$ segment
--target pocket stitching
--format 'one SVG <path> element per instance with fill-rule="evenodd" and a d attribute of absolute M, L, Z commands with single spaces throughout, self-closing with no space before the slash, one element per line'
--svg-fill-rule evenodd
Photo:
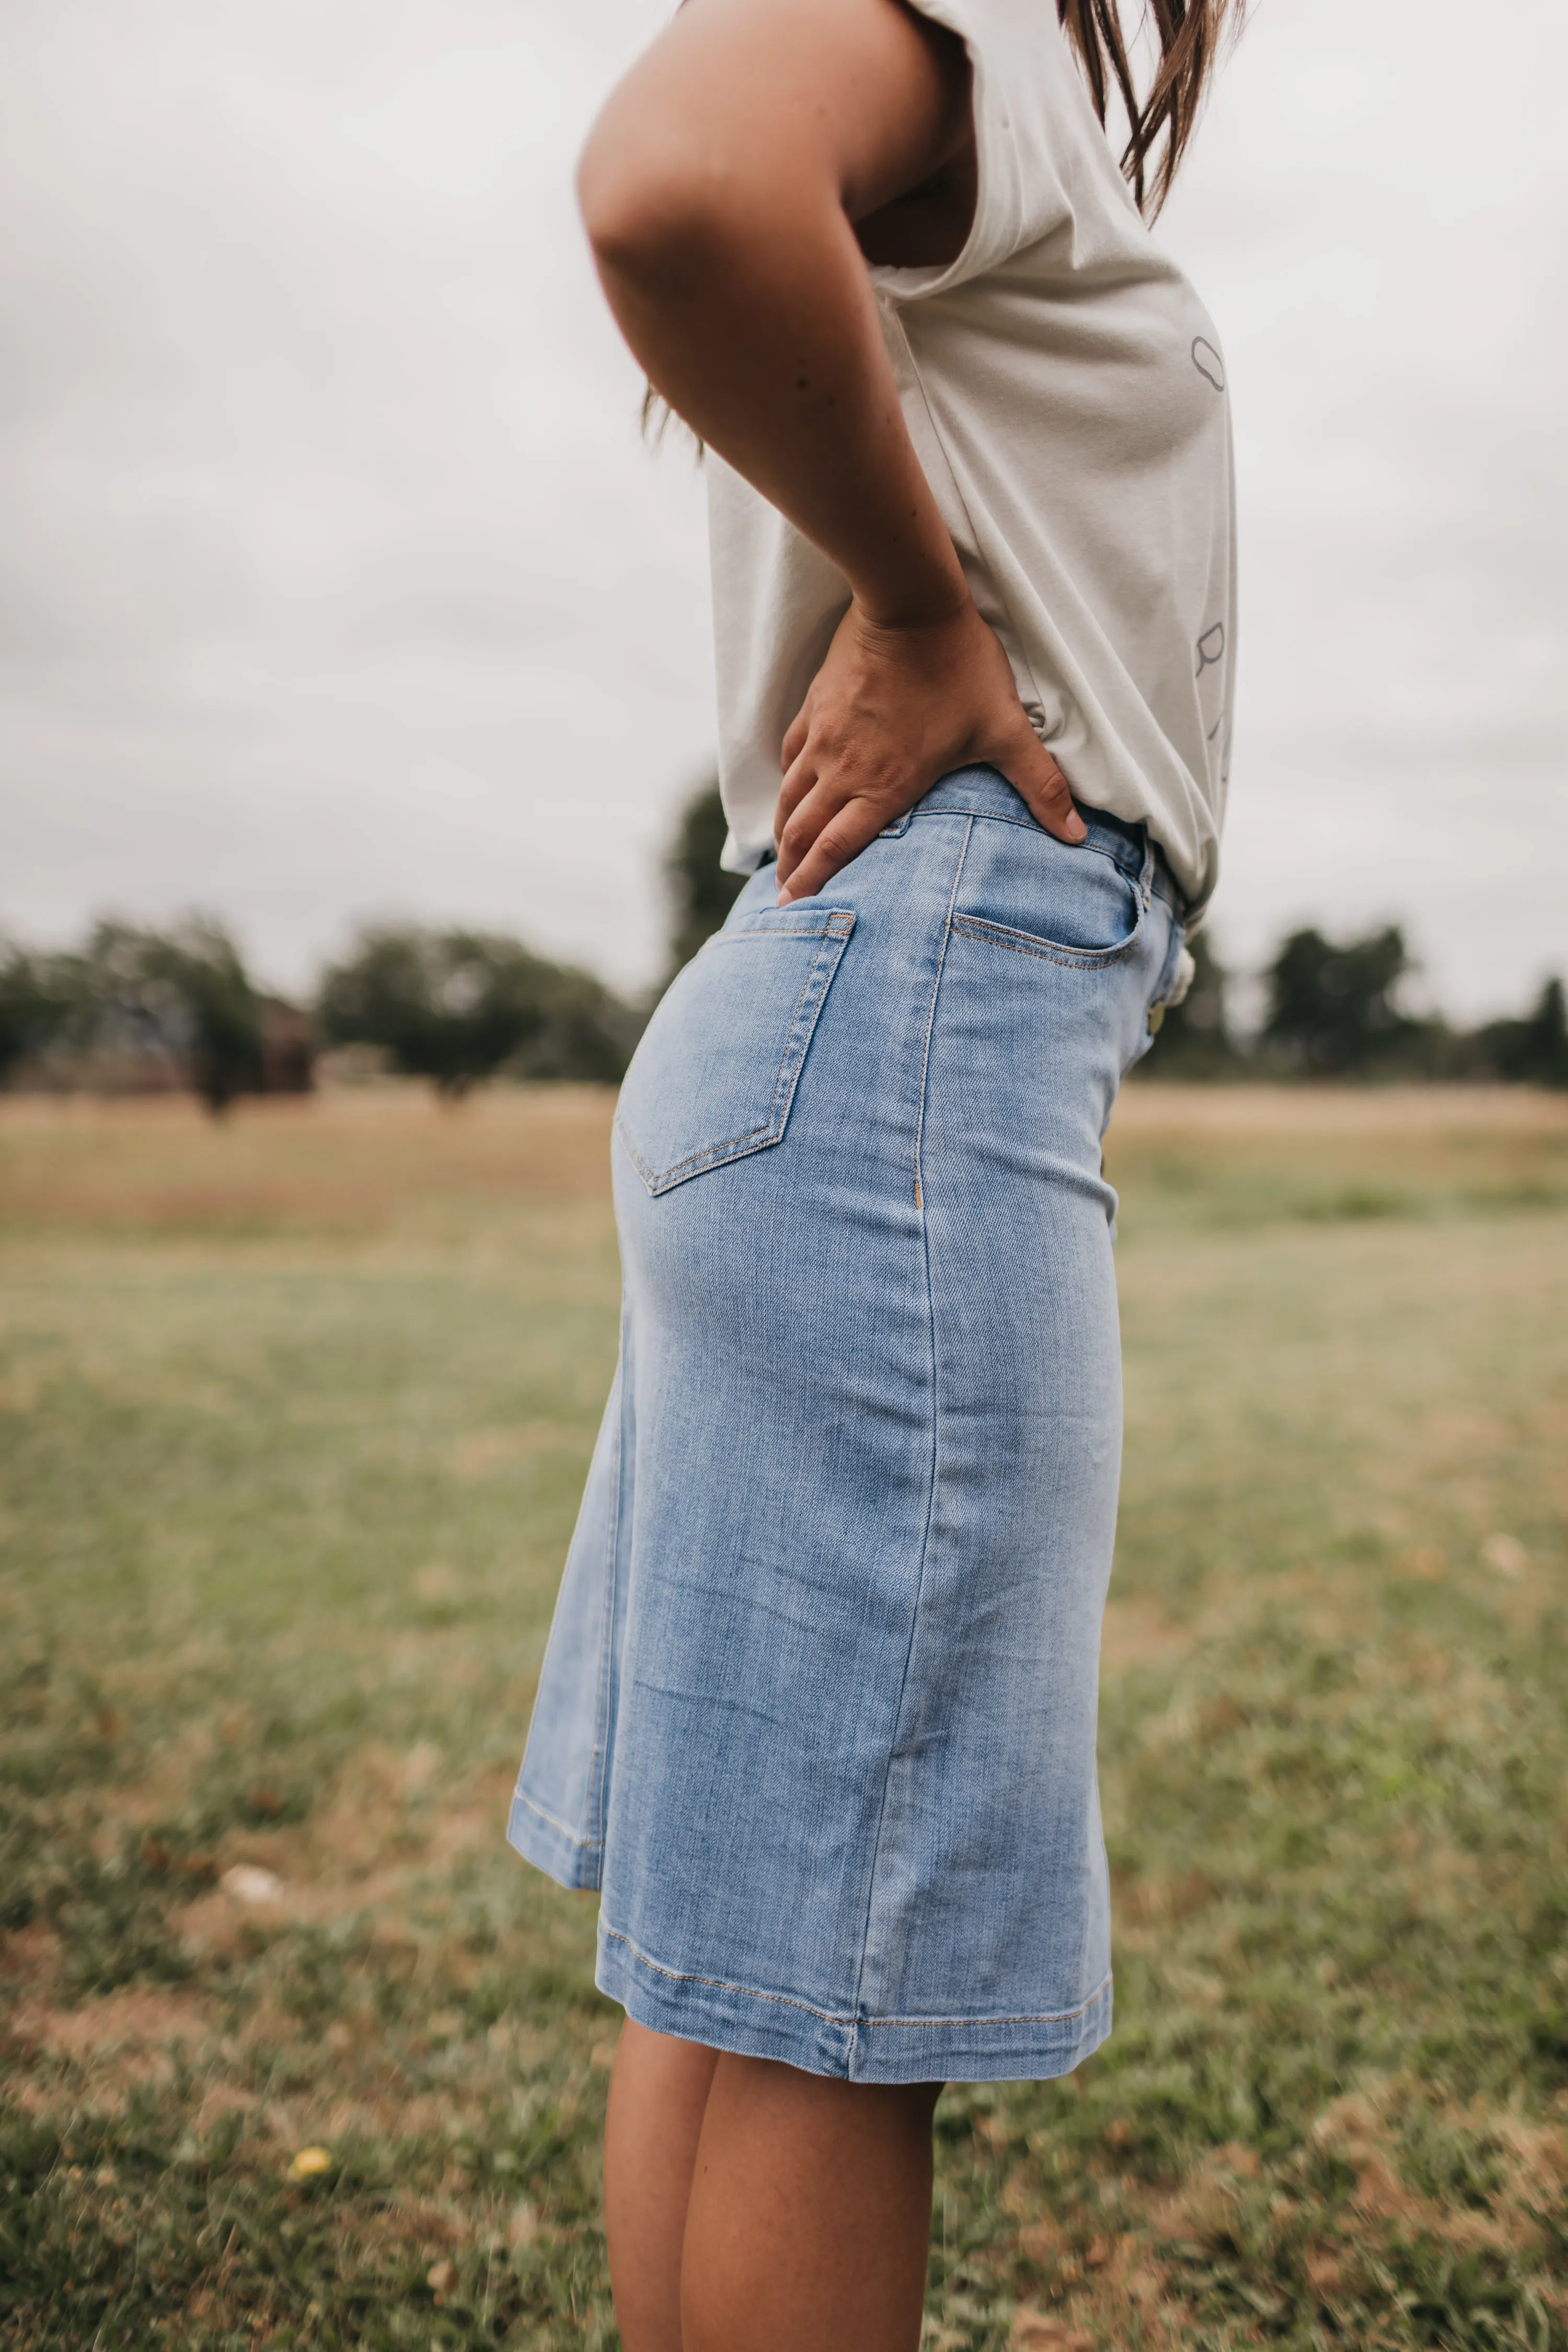
<path fill-rule="evenodd" d="M 1133 890 L 1138 911 L 1134 926 L 1125 940 L 1105 949 L 1073 949 L 972 915 L 958 913 L 951 917 L 951 928 L 986 943 L 1075 969 L 1100 970 L 1130 954 L 1139 941 L 1145 922 L 1146 906 L 1130 879 L 1128 887 Z"/>
<path fill-rule="evenodd" d="M 749 1155 L 781 1141 L 814 1030 L 856 919 L 852 910 L 834 909 L 822 923 L 805 925 L 769 921 L 765 913 L 754 929 L 718 934 L 704 948 L 744 944 L 755 940 L 798 938 L 837 941 L 837 951 L 830 954 L 826 944 L 819 947 L 808 968 L 786 1037 L 767 1122 L 722 1142 L 707 1146 L 658 1173 L 643 1160 L 618 1110 L 615 1123 L 616 1132 L 650 1194 L 654 1197 L 722 1161 Z M 822 982 L 802 1041 L 803 1017 L 820 974 Z"/>

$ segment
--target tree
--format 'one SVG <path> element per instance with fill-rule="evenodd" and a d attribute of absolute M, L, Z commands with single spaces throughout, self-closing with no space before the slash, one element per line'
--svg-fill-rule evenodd
<path fill-rule="evenodd" d="M 1546 981 L 1533 1010 L 1524 1018 L 1490 1023 L 1476 1033 L 1475 1044 L 1488 1070 L 1506 1081 L 1531 1083 L 1557 1087 L 1568 1087 L 1568 1014 L 1562 979 L 1554 976 Z"/>
<path fill-rule="evenodd" d="M 12 944 L 0 956 L 0 1083 L 17 1065 L 44 1055 L 57 1038 L 72 1024 L 79 1024 L 89 994 L 85 961 L 74 955 L 32 955 Z"/>
<path fill-rule="evenodd" d="M 647 1019 L 593 975 L 573 967 L 545 964 L 546 980 L 541 999 L 542 1020 L 531 1041 L 510 1058 L 506 1066 L 517 1077 L 533 1080 L 584 1081 L 619 1085 Z"/>
<path fill-rule="evenodd" d="M 225 928 L 214 919 L 193 915 L 166 933 L 105 920 L 96 927 L 87 951 L 85 1000 L 75 1028 L 80 1046 L 127 1045 L 174 1062 L 214 1116 L 221 1115 L 239 1094 L 258 1092 L 263 1083 L 263 1007 L 237 948 Z"/>
<path fill-rule="evenodd" d="M 1207 929 L 1199 929 L 1188 942 L 1195 969 L 1187 994 L 1180 1004 L 1165 1009 L 1151 1054 L 1136 1067 L 1155 1076 L 1188 1079 L 1208 1079 L 1235 1075 L 1238 1056 L 1228 1025 L 1226 995 L 1229 975 L 1215 953 Z"/>
<path fill-rule="evenodd" d="M 1312 928 L 1289 936 L 1268 971 L 1268 1008 L 1261 1036 L 1313 1076 L 1359 1075 L 1379 1061 L 1386 1062 L 1419 1034 L 1422 1026 L 1398 1011 L 1393 995 L 1411 964 L 1401 929 L 1393 925 L 1359 940 L 1335 945 Z"/>
<path fill-rule="evenodd" d="M 616 1081 L 623 1075 L 640 1024 L 627 1007 L 590 974 L 536 957 L 513 938 L 463 930 L 438 932 L 416 927 L 376 927 L 363 931 L 352 956 L 324 974 L 319 1003 L 320 1027 L 329 1043 L 378 1045 L 404 1074 L 428 1076 L 441 1094 L 456 1098 L 504 1066 L 519 1076 Z"/>
<path fill-rule="evenodd" d="M 264 1085 L 263 1005 L 226 929 L 213 919 L 194 916 L 164 933 L 109 920 L 97 924 L 84 952 L 29 956 L 14 949 L 0 965 L 0 1072 L 26 1060 L 77 1076 L 108 1064 L 161 1066 L 177 1083 L 190 1084 L 216 1115 L 241 1093 L 258 1090 Z"/>
<path fill-rule="evenodd" d="M 671 910 L 670 977 L 695 955 L 706 940 L 721 929 L 748 877 L 725 871 L 719 864 L 728 829 L 716 778 L 702 783 L 685 803 L 665 865 L 666 884 Z"/>
<path fill-rule="evenodd" d="M 263 1006 L 235 945 L 222 926 L 210 919 L 192 918 L 173 933 L 128 933 L 142 1000 L 171 999 L 184 1020 L 187 1065 L 192 1087 L 215 1116 L 221 1115 L 239 1094 L 260 1092 L 263 1081 Z"/>

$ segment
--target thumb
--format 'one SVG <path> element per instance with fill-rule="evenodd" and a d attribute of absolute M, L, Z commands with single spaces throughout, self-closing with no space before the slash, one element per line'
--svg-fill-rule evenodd
<path fill-rule="evenodd" d="M 1068 782 L 1051 753 L 1045 748 L 1020 709 L 1016 729 L 1010 731 L 1005 741 L 986 755 L 1015 787 L 1042 827 L 1063 842 L 1075 845 L 1087 838 L 1087 828 L 1074 803 Z"/>

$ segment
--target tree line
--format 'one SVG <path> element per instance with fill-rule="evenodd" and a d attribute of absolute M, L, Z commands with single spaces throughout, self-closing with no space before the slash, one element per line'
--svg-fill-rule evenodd
<path fill-rule="evenodd" d="M 321 1049 L 357 1048 L 390 1072 L 425 1078 L 449 1098 L 495 1076 L 617 1083 L 664 982 L 639 1003 L 626 1001 L 590 972 L 542 957 L 509 934 L 386 923 L 363 929 L 345 956 L 324 971 L 312 1005 L 300 1007 L 256 987 L 228 931 L 215 919 L 194 917 L 163 931 L 103 920 L 79 950 L 42 954 L 0 947 L 0 1083 L 106 1088 L 182 1085 L 220 1114 L 239 1096 L 309 1090 Z M 1341 942 L 1306 928 L 1285 940 L 1263 976 L 1264 1014 L 1257 1034 L 1241 1035 L 1231 1013 L 1232 980 L 1203 931 L 1193 941 L 1197 974 L 1184 1003 L 1166 1013 L 1142 1071 L 1184 1079 L 1291 1078 L 1483 1080 L 1568 1087 L 1568 1039 L 1563 981 L 1550 978 L 1527 1013 L 1468 1031 L 1403 1010 L 1399 991 L 1414 968 L 1402 931 L 1394 925 Z M 708 783 L 687 802 L 663 866 L 669 919 L 668 979 L 720 928 L 743 883 L 718 865 L 726 828 L 716 786 Z"/>
<path fill-rule="evenodd" d="M 1293 932 L 1283 941 L 1263 974 L 1263 1019 L 1255 1034 L 1238 1035 L 1230 1010 L 1233 981 L 1202 929 L 1191 941 L 1196 970 L 1187 998 L 1165 1014 L 1142 1070 L 1152 1076 L 1188 1079 L 1308 1078 L 1390 1082 L 1500 1082 L 1568 1088 L 1568 1026 L 1562 978 L 1549 977 L 1525 1013 L 1467 1029 L 1453 1026 L 1440 1016 L 1410 1014 L 1399 1003 L 1400 988 L 1415 969 L 1401 928 L 1393 924 L 1350 940 L 1332 941 L 1313 927 Z"/>
<path fill-rule="evenodd" d="M 219 1115 L 241 1096 L 310 1090 L 321 1050 L 367 1048 L 378 1068 L 428 1079 L 444 1097 L 458 1098 L 479 1081 L 503 1073 L 521 1078 L 619 1081 L 646 1016 L 590 973 L 543 958 L 506 934 L 401 925 L 365 928 L 346 956 L 324 971 L 313 1004 L 299 1007 L 256 987 L 228 931 L 214 919 L 195 917 L 163 931 L 101 921 L 80 950 L 37 955 L 13 945 L 0 958 L 0 1081 L 121 1091 L 184 1086 Z"/>

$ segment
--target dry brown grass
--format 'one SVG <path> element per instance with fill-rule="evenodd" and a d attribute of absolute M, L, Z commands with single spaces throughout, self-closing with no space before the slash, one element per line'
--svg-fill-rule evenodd
<path fill-rule="evenodd" d="M 312 1097 L 248 1100 L 220 1121 L 179 1096 L 112 1101 L 41 1097 L 0 1097 L 0 1224 L 47 1232 L 199 1235 L 304 1234 L 353 1242 L 397 1231 L 449 1235 L 455 1223 L 502 1213 L 517 1202 L 578 1204 L 607 1200 L 611 1098 L 603 1087 L 541 1087 L 481 1091 L 456 1106 L 442 1105 L 424 1087 L 409 1082 L 330 1090 Z"/>
<path fill-rule="evenodd" d="M 615 2021 L 589 1985 L 592 1905 L 562 1898 L 506 1855 L 499 1835 L 557 1571 L 616 1340 L 606 1097 L 588 1090 L 498 1090 L 452 1111 L 395 1086 L 241 1108 L 220 1126 L 184 1104 L 0 1103 L 0 1660 L 7 1679 L 0 1748 L 0 2319 L 26 2351 L 101 2345 L 608 2347 L 595 2154 Z M 1514 1092 L 1186 1090 L 1131 1089 L 1111 1129 L 1130 1401 L 1122 1534 L 1104 1646 L 1103 1776 L 1118 1921 L 1118 2032 L 1067 2085 L 956 2087 L 942 2102 L 928 2347 L 952 2352 L 1568 2351 L 1568 1102 Z M 275 1872 L 278 1899 L 247 1905 L 220 1883 L 237 1863 Z M 331 2167 L 313 2186 L 289 2168 L 319 2143 Z"/>

